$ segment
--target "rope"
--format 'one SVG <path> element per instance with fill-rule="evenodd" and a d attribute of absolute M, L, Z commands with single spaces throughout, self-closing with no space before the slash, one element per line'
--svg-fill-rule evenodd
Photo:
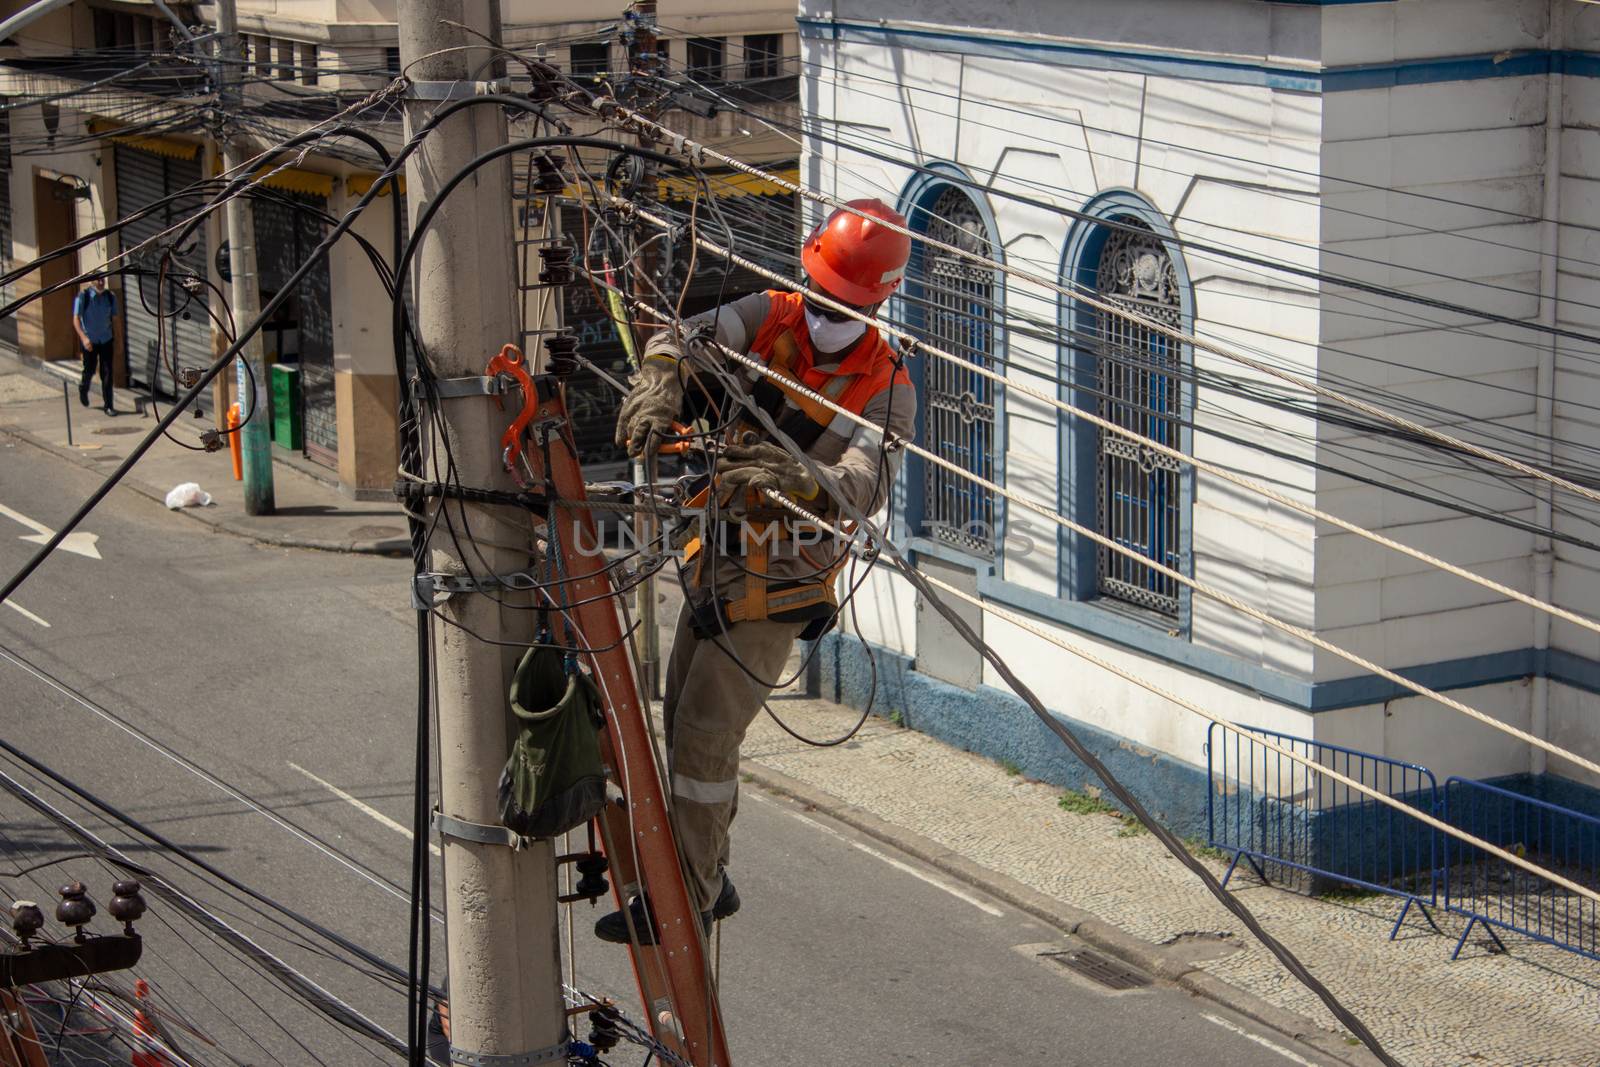
<path fill-rule="evenodd" d="M 1137 442 L 1155 452 L 1187 464 L 1306 515 L 1362 537 L 1370 541 L 1593 632 L 1600 633 L 1600 622 L 1540 599 L 1286 495 L 1211 462 L 1193 456 L 1032 387 L 1012 382 L 1007 376 L 933 346 L 905 330 L 876 321 L 844 305 L 834 305 L 861 321 L 877 327 L 880 331 L 915 345 L 918 350 L 948 361 L 1000 385 Z M 836 304 L 831 298 L 806 288 L 799 281 L 785 277 L 695 234 L 694 242 L 746 270 L 830 304 Z M 671 227 L 667 221 L 638 208 L 635 215 L 658 226 Z"/>
<path fill-rule="evenodd" d="M 1010 491 L 910 441 L 900 438 L 860 415 L 845 408 L 825 396 L 777 374 L 759 360 L 708 339 L 704 343 L 721 351 L 726 357 L 766 377 L 781 381 L 785 388 L 798 393 L 857 424 L 883 435 L 885 447 L 903 448 L 1050 521 L 1118 553 L 1137 559 L 1140 563 L 1201 594 L 1341 658 L 1400 687 L 1430 699 L 1493 728 L 1600 775 L 1600 764 L 1509 724 L 1403 676 L 1352 651 L 1331 643 L 1313 632 L 1254 607 L 1225 592 L 1142 555 L 1092 529 Z M 673 323 L 671 315 L 625 294 L 624 298 L 665 324 Z"/>
<path fill-rule="evenodd" d="M 985 256 L 867 214 L 834 197 L 814 191 L 690 139 L 624 106 L 615 105 L 615 112 L 627 121 L 652 128 L 664 137 L 667 144 L 693 161 L 707 156 L 747 175 L 762 178 L 816 203 L 856 215 L 945 252 L 1032 283 L 1106 313 L 1116 315 L 1169 338 L 1231 360 L 1404 429 L 1560 487 L 1598 503 L 1600 492 L 1368 403 L 1260 361 L 1220 343 L 1204 339 L 1108 302 L 1079 282 L 1066 286 L 1045 276 L 1006 265 Z M 851 310 L 827 298 L 821 301 L 837 310 Z"/>
<path fill-rule="evenodd" d="M 1449 824 L 1434 816 L 1313 760 L 1233 722 L 1065 640 L 1022 616 L 959 589 L 923 572 L 917 571 L 922 580 L 981 610 L 1016 626 L 1091 664 L 1102 668 L 1209 721 L 1240 734 L 1247 734 L 1251 740 L 1292 761 L 1417 819 L 1432 827 L 1541 877 L 1571 892 L 1600 904 L 1600 892 L 1584 886 Z M 838 536 L 845 536 L 836 527 L 779 494 L 768 491 L 765 496 L 772 502 Z"/>

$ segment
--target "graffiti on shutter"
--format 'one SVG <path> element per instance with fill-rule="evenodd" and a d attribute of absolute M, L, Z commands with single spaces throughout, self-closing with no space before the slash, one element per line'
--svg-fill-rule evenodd
<path fill-rule="evenodd" d="M 651 247 L 670 251 L 672 267 L 661 289 L 674 303 L 681 295 L 684 316 L 694 315 L 747 294 L 771 289 L 771 282 L 751 271 L 733 266 L 704 249 L 693 255 L 693 244 L 686 233 L 692 216 L 703 238 L 727 246 L 722 227 L 709 224 L 703 202 L 697 212 L 689 199 L 667 198 L 653 207 L 680 227 L 674 241 L 657 240 Z M 722 206 L 734 235 L 734 245 L 767 269 L 793 277 L 798 270 L 797 206 L 792 195 L 743 196 Z M 567 382 L 566 395 L 580 457 L 586 465 L 611 465 L 598 476 L 621 474 L 627 458 L 613 440 L 621 394 L 592 368 L 582 363 Z M 626 383 L 630 373 L 627 357 L 607 306 L 580 274 L 579 282 L 562 290 L 564 327 L 577 338 L 581 358 L 597 365 L 618 382 Z M 563 207 L 560 223 L 569 243 L 587 253 L 581 257 L 593 273 L 602 273 L 608 264 L 615 271 L 622 256 L 614 240 L 590 218 L 587 228 L 580 208 Z M 632 290 L 653 306 L 662 306 L 652 286 L 641 281 Z M 653 331 L 636 328 L 641 347 Z M 532 271 L 537 272 L 538 259 L 532 259 Z M 581 249 L 587 233 L 588 249 Z"/>
<path fill-rule="evenodd" d="M 310 458 L 331 466 L 336 465 L 338 443 L 334 381 L 330 275 L 326 257 L 318 260 L 288 298 L 268 320 L 263 330 L 263 344 L 269 360 L 299 364 L 305 453 Z M 263 308 L 307 259 L 325 233 L 322 221 L 310 212 L 327 213 L 325 197 L 272 190 L 270 196 L 252 200 L 261 301 Z"/>

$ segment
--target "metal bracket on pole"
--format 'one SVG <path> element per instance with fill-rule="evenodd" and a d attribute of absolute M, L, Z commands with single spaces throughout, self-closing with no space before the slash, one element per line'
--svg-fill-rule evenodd
<path fill-rule="evenodd" d="M 482 844 L 503 845 L 518 852 L 530 839 L 516 833 L 505 826 L 476 823 L 446 815 L 436 806 L 432 812 L 431 825 L 434 830 L 444 836 Z"/>
<path fill-rule="evenodd" d="M 411 99 L 427 101 L 448 101 L 486 95 L 496 95 L 510 90 L 510 83 L 498 81 L 469 81 L 463 80 L 423 81 L 411 80 L 406 95 Z"/>
<path fill-rule="evenodd" d="M 435 379 L 433 391 L 426 389 L 420 379 L 413 379 L 413 394 L 420 400 L 432 398 L 445 399 L 484 396 L 498 396 L 504 394 L 513 382 L 508 376 L 473 376 L 457 378 Z"/>
<path fill-rule="evenodd" d="M 564 1041 L 559 1044 L 543 1049 L 513 1054 L 473 1053 L 451 1047 L 450 1062 L 468 1067 L 535 1067 L 542 1064 L 565 1062 L 571 1051 L 571 1041 Z"/>
<path fill-rule="evenodd" d="M 412 576 L 412 607 L 416 610 L 427 610 L 440 604 L 439 593 L 446 597 L 457 593 L 486 591 L 490 589 L 531 590 L 543 584 L 537 576 L 527 572 L 516 572 L 504 575 L 460 575 L 426 572 Z"/>

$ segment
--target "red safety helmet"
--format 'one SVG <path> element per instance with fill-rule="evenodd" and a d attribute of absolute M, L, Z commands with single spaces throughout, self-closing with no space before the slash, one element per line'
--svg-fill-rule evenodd
<path fill-rule="evenodd" d="M 894 226 L 906 227 L 906 219 L 878 199 L 849 200 L 848 207 L 864 214 L 838 208 L 808 236 L 803 246 L 802 261 L 806 273 L 834 299 L 860 307 L 875 305 L 887 298 L 901 281 L 911 252 L 911 238 L 874 220 L 881 220 Z"/>

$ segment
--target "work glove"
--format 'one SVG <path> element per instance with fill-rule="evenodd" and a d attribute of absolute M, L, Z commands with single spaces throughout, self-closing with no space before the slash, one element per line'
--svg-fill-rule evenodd
<path fill-rule="evenodd" d="M 818 495 L 818 485 L 801 461 L 782 446 L 773 443 L 731 444 L 721 454 L 716 468 L 719 488 L 758 491 L 766 490 L 781 492 L 800 500 L 808 500 Z"/>
<path fill-rule="evenodd" d="M 640 458 L 645 451 L 652 431 L 658 435 L 671 434 L 673 423 L 679 419 L 683 401 L 683 392 L 676 361 L 661 357 L 646 357 L 638 376 L 620 409 L 615 437 L 616 444 L 625 448 L 629 457 Z"/>

